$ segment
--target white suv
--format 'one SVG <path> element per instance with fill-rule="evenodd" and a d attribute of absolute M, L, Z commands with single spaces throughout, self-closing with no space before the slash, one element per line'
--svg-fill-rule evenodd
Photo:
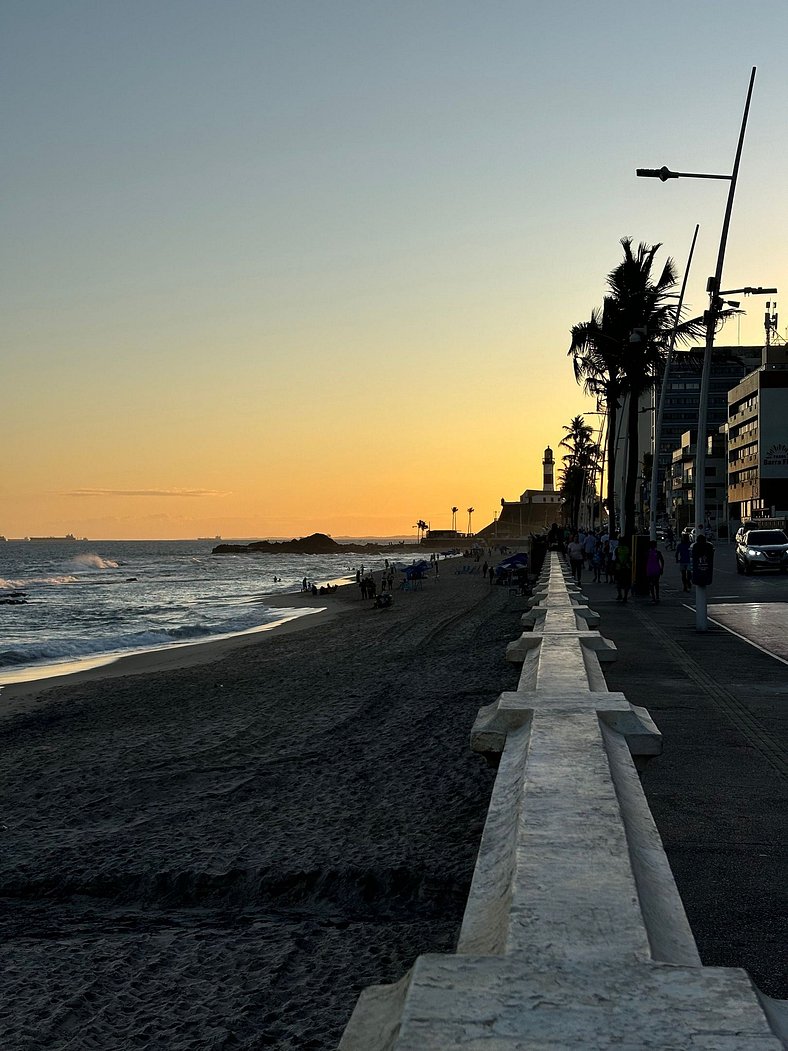
<path fill-rule="evenodd" d="M 776 570 L 782 573 L 788 572 L 788 537 L 782 529 L 768 529 L 748 528 L 740 540 L 739 535 L 742 531 L 737 532 L 737 541 L 735 553 L 737 572 L 751 575 L 755 569 Z"/>

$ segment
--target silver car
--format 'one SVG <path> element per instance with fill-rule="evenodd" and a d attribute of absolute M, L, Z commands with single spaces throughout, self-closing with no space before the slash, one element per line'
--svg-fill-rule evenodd
<path fill-rule="evenodd" d="M 788 572 L 788 537 L 784 531 L 779 529 L 750 529 L 737 542 L 735 553 L 737 572 L 751 575 L 756 569 L 776 570 L 782 573 Z"/>

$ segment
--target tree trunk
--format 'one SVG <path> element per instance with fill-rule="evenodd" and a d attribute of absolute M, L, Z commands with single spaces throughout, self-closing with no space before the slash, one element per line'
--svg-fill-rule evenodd
<path fill-rule="evenodd" d="M 625 490 L 623 519 L 627 535 L 631 536 L 635 530 L 635 501 L 639 461 L 638 404 L 638 397 L 630 392 L 627 416 L 627 466 Z"/>
<path fill-rule="evenodd" d="M 607 426 L 607 506 L 609 521 L 609 535 L 614 537 L 616 528 L 615 501 L 615 471 L 616 449 L 616 419 L 617 399 L 612 392 L 608 392 L 606 402 L 606 409 L 608 417 Z"/>

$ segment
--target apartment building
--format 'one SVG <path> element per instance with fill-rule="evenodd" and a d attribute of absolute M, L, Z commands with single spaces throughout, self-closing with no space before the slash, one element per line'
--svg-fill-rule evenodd
<path fill-rule="evenodd" d="M 669 478 L 674 527 L 677 534 L 695 524 L 695 493 L 696 489 L 695 466 L 695 432 L 687 431 L 680 436 L 680 445 L 671 453 L 671 467 Z M 714 435 L 708 435 L 704 492 L 707 532 L 713 536 L 717 536 L 726 519 L 726 470 L 724 425 Z"/>
<path fill-rule="evenodd" d="M 658 451 L 658 491 L 657 514 L 672 517 L 674 513 L 673 498 L 673 452 L 682 446 L 684 433 L 697 430 L 703 347 L 696 347 L 688 351 L 675 353 L 668 378 L 663 415 L 661 439 Z M 743 347 L 721 346 L 715 348 L 711 365 L 708 407 L 708 429 L 713 434 L 728 420 L 728 392 L 748 374 L 762 365 L 762 346 L 749 346 Z M 660 395 L 662 382 L 659 377 L 652 394 L 655 407 Z M 641 448 L 653 448 L 653 433 L 648 444 L 641 443 Z M 656 415 L 655 410 L 648 422 L 653 425 Z"/>
<path fill-rule="evenodd" d="M 743 378 L 728 394 L 728 449 L 727 453 L 728 495 L 732 516 L 741 519 L 764 517 L 780 517 L 788 515 L 788 347 L 781 345 L 764 348 L 763 364 Z"/>

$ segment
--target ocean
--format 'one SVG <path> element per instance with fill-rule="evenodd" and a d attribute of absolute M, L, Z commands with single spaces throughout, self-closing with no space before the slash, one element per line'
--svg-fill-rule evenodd
<path fill-rule="evenodd" d="M 382 555 L 351 553 L 323 556 L 252 554 L 214 555 L 210 552 L 218 541 L 12 541 L 0 543 L 0 686 L 72 670 L 73 663 L 96 664 L 135 652 L 179 646 L 259 630 L 314 610 L 276 609 L 271 605 L 277 594 L 300 592 L 304 576 L 318 585 L 350 582 L 361 565 L 374 570 L 382 567 L 386 557 L 411 562 L 415 554 L 397 547 Z"/>

